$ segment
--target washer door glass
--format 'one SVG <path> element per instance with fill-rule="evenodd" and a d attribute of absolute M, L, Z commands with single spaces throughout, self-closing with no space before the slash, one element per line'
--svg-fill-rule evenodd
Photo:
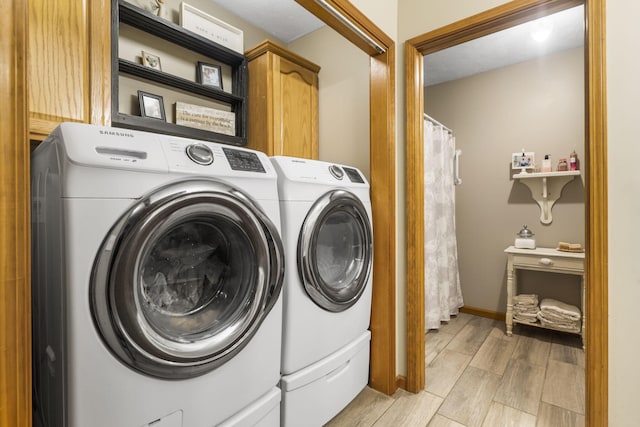
<path fill-rule="evenodd" d="M 306 217 L 299 237 L 298 254 L 299 274 L 307 292 L 314 302 L 324 309 L 335 312 L 343 311 L 355 304 L 362 294 L 367 284 L 372 266 L 372 233 L 369 217 L 363 203 L 354 194 L 337 189 L 322 196 L 313 206 Z"/>
<path fill-rule="evenodd" d="M 202 374 L 223 364 L 244 347 L 255 333 L 277 299 L 281 288 L 283 272 L 282 246 L 276 229 L 266 216 L 242 193 L 210 181 L 189 181 L 171 186 L 154 193 L 137 204 L 115 226 L 105 240 L 95 264 L 92 279 L 92 307 L 95 322 L 104 340 L 116 356 L 135 369 L 151 375 L 166 378 L 186 378 Z"/>
<path fill-rule="evenodd" d="M 185 217 L 170 227 L 162 225 L 145 243 L 136 263 L 135 289 L 140 308 L 149 328 L 148 334 L 156 334 L 155 339 L 188 343 L 205 339 L 224 333 L 228 335 L 240 333 L 244 322 L 251 319 L 244 311 L 259 299 L 260 289 L 255 288 L 258 258 L 262 255 L 254 252 L 249 236 L 238 227 L 236 222 L 218 214 L 202 213 Z M 129 293 L 124 291 L 119 295 L 125 299 Z"/>

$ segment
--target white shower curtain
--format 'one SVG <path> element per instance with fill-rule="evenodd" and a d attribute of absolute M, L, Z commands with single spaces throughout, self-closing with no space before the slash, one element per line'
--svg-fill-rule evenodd
<path fill-rule="evenodd" d="M 424 130 L 424 172 L 425 204 L 424 208 L 425 218 L 424 238 L 425 260 L 425 322 L 426 330 L 440 328 L 440 322 L 450 320 L 450 316 L 458 314 L 458 310 L 463 304 L 459 278 L 455 221 L 455 198 L 453 165 L 455 149 L 455 138 L 443 127 L 425 119 Z"/>

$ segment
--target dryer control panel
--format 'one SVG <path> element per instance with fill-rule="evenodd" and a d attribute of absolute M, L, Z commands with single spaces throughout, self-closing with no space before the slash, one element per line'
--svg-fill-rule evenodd
<path fill-rule="evenodd" d="M 343 168 L 351 182 L 362 183 L 364 183 L 364 180 L 360 174 L 357 170 L 353 168 L 343 167 Z"/>

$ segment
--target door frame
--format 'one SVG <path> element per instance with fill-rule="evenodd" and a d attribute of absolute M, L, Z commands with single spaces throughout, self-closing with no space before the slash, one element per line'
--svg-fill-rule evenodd
<path fill-rule="evenodd" d="M 0 130 L 3 136 L 0 140 L 0 151 L 2 155 L 0 171 L 0 215 L 2 219 L 0 223 L 0 425 L 30 426 L 32 406 L 31 387 L 31 346 L 30 213 L 29 130 L 27 80 L 28 34 L 28 5 L 26 1 L 1 1 L 4 12 L 0 18 L 0 91 L 7 109 L 0 117 Z"/>
<path fill-rule="evenodd" d="M 424 229 L 423 134 L 424 93 L 423 88 L 423 56 L 533 19 L 581 4 L 585 4 L 585 181 L 586 185 L 585 208 L 585 239 L 586 243 L 585 274 L 587 282 L 586 308 L 589 315 L 586 320 L 586 389 L 585 404 L 586 426 L 606 426 L 608 421 L 608 352 L 607 189 L 606 91 L 605 40 L 605 0 L 516 0 L 405 41 L 406 119 L 407 150 L 406 148 L 407 252 L 406 266 L 407 270 L 406 314 L 407 334 L 407 391 L 420 392 L 425 385 L 424 253 L 423 244 Z"/>
<path fill-rule="evenodd" d="M 396 372 L 396 209 L 389 209 L 389 202 L 395 207 L 396 195 L 395 62 L 395 42 L 347 0 L 323 0 L 342 15 L 357 31 L 329 13 L 314 0 L 295 0 L 302 6 L 370 56 L 370 176 L 373 230 L 374 230 L 373 287 L 370 330 L 371 334 L 369 386 L 390 396 L 397 389 Z M 377 43 L 385 52 L 380 53 L 362 38 L 362 33 Z"/>

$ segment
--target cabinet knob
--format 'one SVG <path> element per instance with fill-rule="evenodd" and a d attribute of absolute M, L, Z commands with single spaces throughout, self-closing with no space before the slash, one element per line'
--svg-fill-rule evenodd
<path fill-rule="evenodd" d="M 539 261 L 540 264 L 548 266 L 551 265 L 553 265 L 553 260 L 549 258 L 541 258 Z"/>

